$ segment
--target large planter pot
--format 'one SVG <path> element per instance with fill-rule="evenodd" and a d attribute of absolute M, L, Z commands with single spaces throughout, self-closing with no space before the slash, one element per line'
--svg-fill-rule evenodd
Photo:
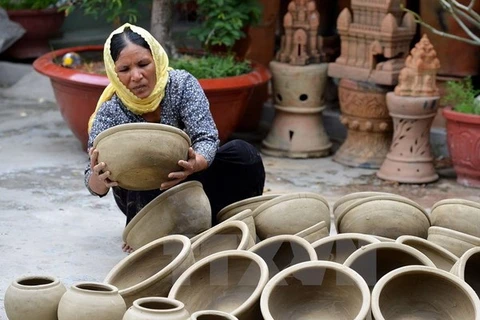
<path fill-rule="evenodd" d="M 65 68 L 55 63 L 55 60 L 61 57 L 68 52 L 76 52 L 82 55 L 96 53 L 102 57 L 103 45 L 83 46 L 60 49 L 44 54 L 34 61 L 33 66 L 37 72 L 48 76 L 51 80 L 57 102 L 64 118 L 72 131 L 81 142 L 85 150 L 88 142 L 88 134 L 87 130 L 89 118 L 94 111 L 98 100 L 104 88 L 108 85 L 109 81 L 106 75 L 96 75 Z M 200 84 L 204 91 L 210 103 L 210 109 L 218 130 L 221 142 L 225 142 L 238 125 L 244 113 L 251 94 L 255 87 L 270 80 L 271 75 L 267 68 L 260 64 L 252 62 L 253 69 L 250 73 L 233 77 L 210 79 L 199 79 Z"/>
<path fill-rule="evenodd" d="M 37 10 L 7 10 L 8 17 L 12 21 L 20 24 L 26 31 L 24 35 L 10 47 L 9 47 L 5 53 L 8 56 L 15 59 L 25 59 L 36 58 L 50 51 L 49 40 L 50 39 L 59 34 L 60 30 L 65 18 L 64 12 L 60 12 L 55 8 L 49 8 L 51 9 Z"/>
<path fill-rule="evenodd" d="M 446 107 L 441 111 L 446 120 L 447 142 L 449 151 L 457 177 L 457 182 L 462 185 L 470 187 L 480 188 L 480 115 L 467 114 L 453 111 L 450 107 Z"/>

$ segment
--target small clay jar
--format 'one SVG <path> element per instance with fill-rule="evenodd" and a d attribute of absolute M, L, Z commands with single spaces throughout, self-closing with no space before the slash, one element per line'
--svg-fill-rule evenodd
<path fill-rule="evenodd" d="M 57 310 L 59 302 L 66 291 L 65 287 L 56 277 L 50 276 L 30 275 L 20 277 L 12 282 L 5 292 L 4 305 L 8 319 L 13 320 L 57 320 Z"/>
<path fill-rule="evenodd" d="M 122 320 L 188 320 L 190 316 L 189 312 L 185 309 L 185 305 L 181 302 L 177 300 L 164 297 L 144 297 L 134 301 L 132 306 L 127 310 Z"/>
<path fill-rule="evenodd" d="M 96 282 L 81 282 L 72 285 L 62 297 L 58 307 L 58 320 L 121 320 L 126 310 L 126 305 L 122 297 L 115 286 L 108 284 Z"/>

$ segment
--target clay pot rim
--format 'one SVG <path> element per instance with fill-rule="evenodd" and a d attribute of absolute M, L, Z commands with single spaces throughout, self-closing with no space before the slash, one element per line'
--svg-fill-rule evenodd
<path fill-rule="evenodd" d="M 254 210 L 253 209 L 252 216 L 255 218 L 264 211 L 269 208 L 282 202 L 286 202 L 291 200 L 304 199 L 314 199 L 319 200 L 324 204 L 330 212 L 328 201 L 324 197 L 319 194 L 311 192 L 294 192 L 296 193 L 285 194 L 269 200 L 262 204 Z"/>
<path fill-rule="evenodd" d="M 226 319 L 231 320 L 238 320 L 236 317 L 228 313 L 222 311 L 216 310 L 199 310 L 201 311 L 194 312 L 189 319 L 192 320 L 198 320 L 198 317 L 205 315 L 209 315 L 220 316 Z"/>
<path fill-rule="evenodd" d="M 195 187 L 201 187 L 203 190 L 203 185 L 198 181 L 191 181 L 183 182 L 172 187 L 166 190 L 151 201 L 136 214 L 123 230 L 122 238 L 125 243 L 129 234 L 139 221 L 152 212 L 152 208 L 153 209 L 158 206 L 169 197 L 173 194 L 175 194 L 188 188 Z"/>
<path fill-rule="evenodd" d="M 361 256 L 369 252 L 380 249 L 389 249 L 402 251 L 411 255 L 419 259 L 424 265 L 436 268 L 434 264 L 425 254 L 418 250 L 414 248 L 407 245 L 394 242 L 376 242 L 363 246 L 355 251 L 345 260 L 344 265 L 349 267 Z"/>
<path fill-rule="evenodd" d="M 244 250 L 227 250 L 212 254 L 198 261 L 184 271 L 175 282 L 169 292 L 168 298 L 176 299 L 175 296 L 186 280 L 195 272 L 216 260 L 226 258 L 228 259 L 233 258 L 247 259 L 256 263 L 260 270 L 260 276 L 256 287 L 252 294 L 239 307 L 228 313 L 235 316 L 246 311 L 251 307 L 262 293 L 263 290 L 269 279 L 269 270 L 265 261 L 258 255 L 252 252 Z"/>
<path fill-rule="evenodd" d="M 373 317 L 378 320 L 385 320 L 381 313 L 379 305 L 374 302 L 379 301 L 381 292 L 389 281 L 406 274 L 425 273 L 433 274 L 446 280 L 460 288 L 469 298 L 477 314 L 475 318 L 477 317 L 480 309 L 480 300 L 474 298 L 478 296 L 473 289 L 465 282 L 456 276 L 447 271 L 433 267 L 416 265 L 412 265 L 408 266 L 405 266 L 392 270 L 379 279 L 373 288 L 371 296 L 372 296 L 371 304 Z"/>
<path fill-rule="evenodd" d="M 370 235 L 358 233 L 342 233 L 338 234 L 332 235 L 316 241 L 311 244 L 314 249 L 319 246 L 324 245 L 331 242 L 341 240 L 358 240 L 371 241 L 371 243 L 380 243 L 381 241 Z"/>
<path fill-rule="evenodd" d="M 429 225 L 431 225 L 431 221 L 429 216 L 425 210 L 417 203 L 403 196 L 391 195 L 384 196 L 383 194 L 378 196 L 374 196 L 360 199 L 349 205 L 339 214 L 336 220 L 335 225 L 338 231 L 339 230 L 339 226 L 342 220 L 348 212 L 354 208 L 366 203 L 374 201 L 381 200 L 395 201 L 410 205 L 418 209 L 428 221 Z"/>
<path fill-rule="evenodd" d="M 332 211 L 335 213 L 336 209 L 342 204 L 348 201 L 359 199 L 366 197 L 381 195 L 392 195 L 392 193 L 382 192 L 378 191 L 358 191 L 360 192 L 356 192 L 350 193 L 341 197 L 334 203 L 332 207 Z"/>
<path fill-rule="evenodd" d="M 442 109 L 442 114 L 446 119 L 448 121 L 453 121 L 472 124 L 476 125 L 480 124 L 480 115 L 471 114 L 459 112 L 455 111 L 451 106 L 447 106 L 443 108 Z"/>
<path fill-rule="evenodd" d="M 61 284 L 60 280 L 56 277 L 51 275 L 38 275 L 32 274 L 34 275 L 24 275 L 17 278 L 12 282 L 12 285 L 17 288 L 24 290 L 28 290 L 32 289 L 35 290 L 48 289 L 54 286 Z M 28 280 L 34 280 L 36 279 L 43 280 L 48 280 L 52 282 L 36 285 L 25 285 L 20 283 L 20 282 Z"/>
<path fill-rule="evenodd" d="M 163 268 L 153 275 L 146 279 L 134 285 L 124 289 L 119 289 L 119 292 L 122 296 L 134 293 L 152 285 L 160 279 L 171 272 L 184 261 L 189 257 L 188 253 L 191 252 L 191 245 L 190 240 L 185 236 L 177 234 L 173 235 L 169 235 L 150 242 L 131 253 L 114 266 L 104 279 L 104 283 L 109 283 L 123 268 L 131 266 L 129 264 L 132 260 L 135 261 L 137 257 L 142 255 L 157 246 L 173 242 L 181 242 L 183 246 L 178 255 L 169 263 Z"/>
<path fill-rule="evenodd" d="M 476 209 L 480 210 L 480 204 L 480 203 L 471 200 L 456 198 L 452 198 L 450 199 L 444 199 L 437 202 L 433 205 L 431 209 L 431 213 L 433 213 L 435 209 L 443 205 L 457 205 L 459 204 L 465 206 L 472 207 Z M 480 213 L 480 211 L 479 210 L 479 215 Z"/>
<path fill-rule="evenodd" d="M 371 235 L 375 238 L 381 242 L 395 242 L 395 239 L 390 238 L 382 236 L 376 235 Z"/>
<path fill-rule="evenodd" d="M 133 303 L 134 306 L 140 310 L 145 311 L 152 312 L 157 314 L 168 313 L 173 311 L 177 311 L 185 308 L 185 307 L 184 303 L 178 300 L 168 298 L 164 297 L 151 296 L 149 297 L 143 297 L 136 299 Z M 146 308 L 141 305 L 141 304 L 150 302 L 157 302 L 167 304 L 171 304 L 173 308 L 161 310 L 163 309 L 156 309 Z"/>
<path fill-rule="evenodd" d="M 329 232 L 326 221 L 321 221 L 315 224 L 296 233 L 295 232 L 295 236 L 297 236 L 303 238 L 312 234 L 324 228 L 327 229 L 327 234 L 329 234 Z"/>
<path fill-rule="evenodd" d="M 257 202 L 266 200 L 267 198 L 267 201 L 275 198 L 281 195 L 282 194 L 261 194 L 263 195 L 248 198 L 246 199 L 235 202 L 223 208 L 218 212 L 216 217 L 218 221 L 221 221 L 222 216 L 223 216 L 227 213 L 233 209 L 237 208 L 240 206 L 246 205 Z"/>
<path fill-rule="evenodd" d="M 431 226 L 428 230 L 428 235 L 432 234 L 437 235 L 445 236 L 466 242 L 470 244 L 472 244 L 476 246 L 480 246 L 480 238 L 462 232 L 447 228 L 436 226 Z"/>
<path fill-rule="evenodd" d="M 451 273 L 456 267 L 456 272 L 457 276 L 464 280 L 465 272 L 465 268 L 468 261 L 472 256 L 480 253 L 480 247 L 473 247 L 465 252 L 459 259 L 458 257 L 457 265 L 453 267 L 452 268 Z"/>
<path fill-rule="evenodd" d="M 291 266 L 281 271 L 272 277 L 268 282 L 265 287 L 260 300 L 260 306 L 262 314 L 265 320 L 274 320 L 271 315 L 268 303 L 270 295 L 277 284 L 285 278 L 298 271 L 301 271 L 307 269 L 313 269 L 317 268 L 330 269 L 340 272 L 348 276 L 360 290 L 362 295 L 362 306 L 354 320 L 362 320 L 366 318 L 370 310 L 371 298 L 370 290 L 365 280 L 354 270 L 342 264 L 334 262 L 316 260 L 318 261 L 312 261 L 302 262 Z"/>
<path fill-rule="evenodd" d="M 448 250 L 435 243 L 419 237 L 410 235 L 403 235 L 399 237 L 398 237 L 395 242 L 403 244 L 410 246 L 407 242 L 412 241 L 428 247 L 432 249 L 434 249 L 435 253 L 442 257 L 447 259 L 454 264 L 458 261 L 458 257 L 454 254 Z"/>
<path fill-rule="evenodd" d="M 285 234 L 283 235 L 278 235 L 270 237 L 259 242 L 247 250 L 256 254 L 256 251 L 260 249 L 270 245 L 277 242 L 290 242 L 298 244 L 304 248 L 307 252 L 311 260 L 319 260 L 316 252 L 312 246 L 308 241 L 301 237 L 294 235 Z"/>
<path fill-rule="evenodd" d="M 91 281 L 80 281 L 82 282 L 77 282 L 73 284 L 72 283 L 71 290 L 82 292 L 88 292 L 89 294 L 102 295 L 115 295 L 119 293 L 119 289 L 115 286 L 111 284 L 107 283 Z M 107 289 L 105 290 L 96 290 L 83 288 L 80 286 L 87 286 L 102 289 Z"/>

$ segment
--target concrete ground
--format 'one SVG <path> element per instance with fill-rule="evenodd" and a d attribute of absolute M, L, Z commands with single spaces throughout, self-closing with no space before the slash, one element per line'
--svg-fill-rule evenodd
<path fill-rule="evenodd" d="M 125 221 L 123 214 L 118 210 L 111 195 L 101 199 L 91 196 L 83 185 L 83 171 L 88 157 L 80 148 L 80 144 L 67 127 L 58 110 L 48 78 L 35 73 L 30 65 L 23 65 L 0 62 L 0 268 L 0 319 L 6 319 L 3 304 L 4 293 L 9 284 L 17 277 L 28 274 L 44 274 L 57 276 L 66 286 L 78 281 L 102 281 L 113 266 L 126 256 L 121 250 L 121 236 Z M 331 157 L 301 160 L 286 159 L 263 156 L 267 173 L 265 193 L 283 193 L 307 191 L 322 194 L 332 206 L 339 197 L 352 192 L 369 190 L 392 192 L 408 197 L 428 209 L 440 199 L 456 197 L 480 201 L 480 190 L 463 187 L 457 184 L 451 171 L 444 170 L 439 181 L 426 185 L 405 185 L 382 181 L 375 176 L 375 170 L 352 168 L 333 162 Z"/>

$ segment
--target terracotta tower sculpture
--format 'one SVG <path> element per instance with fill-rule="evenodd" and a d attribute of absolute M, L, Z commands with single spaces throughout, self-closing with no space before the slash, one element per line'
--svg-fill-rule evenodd
<path fill-rule="evenodd" d="M 275 57 L 277 61 L 273 61 L 269 64 L 272 75 L 275 109 L 275 116 L 269 133 L 262 143 L 262 152 L 269 155 L 296 158 L 319 157 L 329 155 L 331 144 L 324 128 L 321 113 L 325 109 L 324 100 L 324 93 L 326 82 L 328 77 L 327 72 L 328 64 L 323 62 L 325 56 L 322 51 L 322 37 L 318 35 L 318 28 L 320 24 L 320 16 L 317 10 L 315 1 L 295 0 L 289 3 L 288 10 L 283 19 L 285 33 L 282 37 L 281 48 Z"/>
<path fill-rule="evenodd" d="M 340 106 L 342 114 L 341 121 L 347 128 L 347 138 L 334 156 L 335 161 L 354 167 L 379 168 L 383 161 L 389 149 L 393 130 L 392 121 L 388 113 L 385 98 L 386 94 L 397 83 L 399 74 L 409 50 L 409 44 L 415 33 L 416 26 L 412 15 L 408 13 L 404 15 L 400 5 L 401 0 L 351 0 L 352 13 L 347 7 L 341 12 L 337 20 L 337 29 L 340 35 L 341 43 L 341 54 L 334 63 L 329 64 L 328 73 L 330 77 L 339 78 L 339 94 Z"/>
<path fill-rule="evenodd" d="M 376 175 L 382 179 L 408 183 L 425 183 L 434 181 L 438 179 L 433 163 L 430 144 L 430 130 L 433 120 L 437 113 L 439 94 L 436 84 L 436 74 L 440 67 L 440 63 L 435 50 L 426 35 L 417 43 L 406 60 L 405 67 L 400 71 L 399 82 L 394 91 L 386 94 L 387 107 L 394 123 L 394 133 L 391 146 L 386 158 Z"/>

